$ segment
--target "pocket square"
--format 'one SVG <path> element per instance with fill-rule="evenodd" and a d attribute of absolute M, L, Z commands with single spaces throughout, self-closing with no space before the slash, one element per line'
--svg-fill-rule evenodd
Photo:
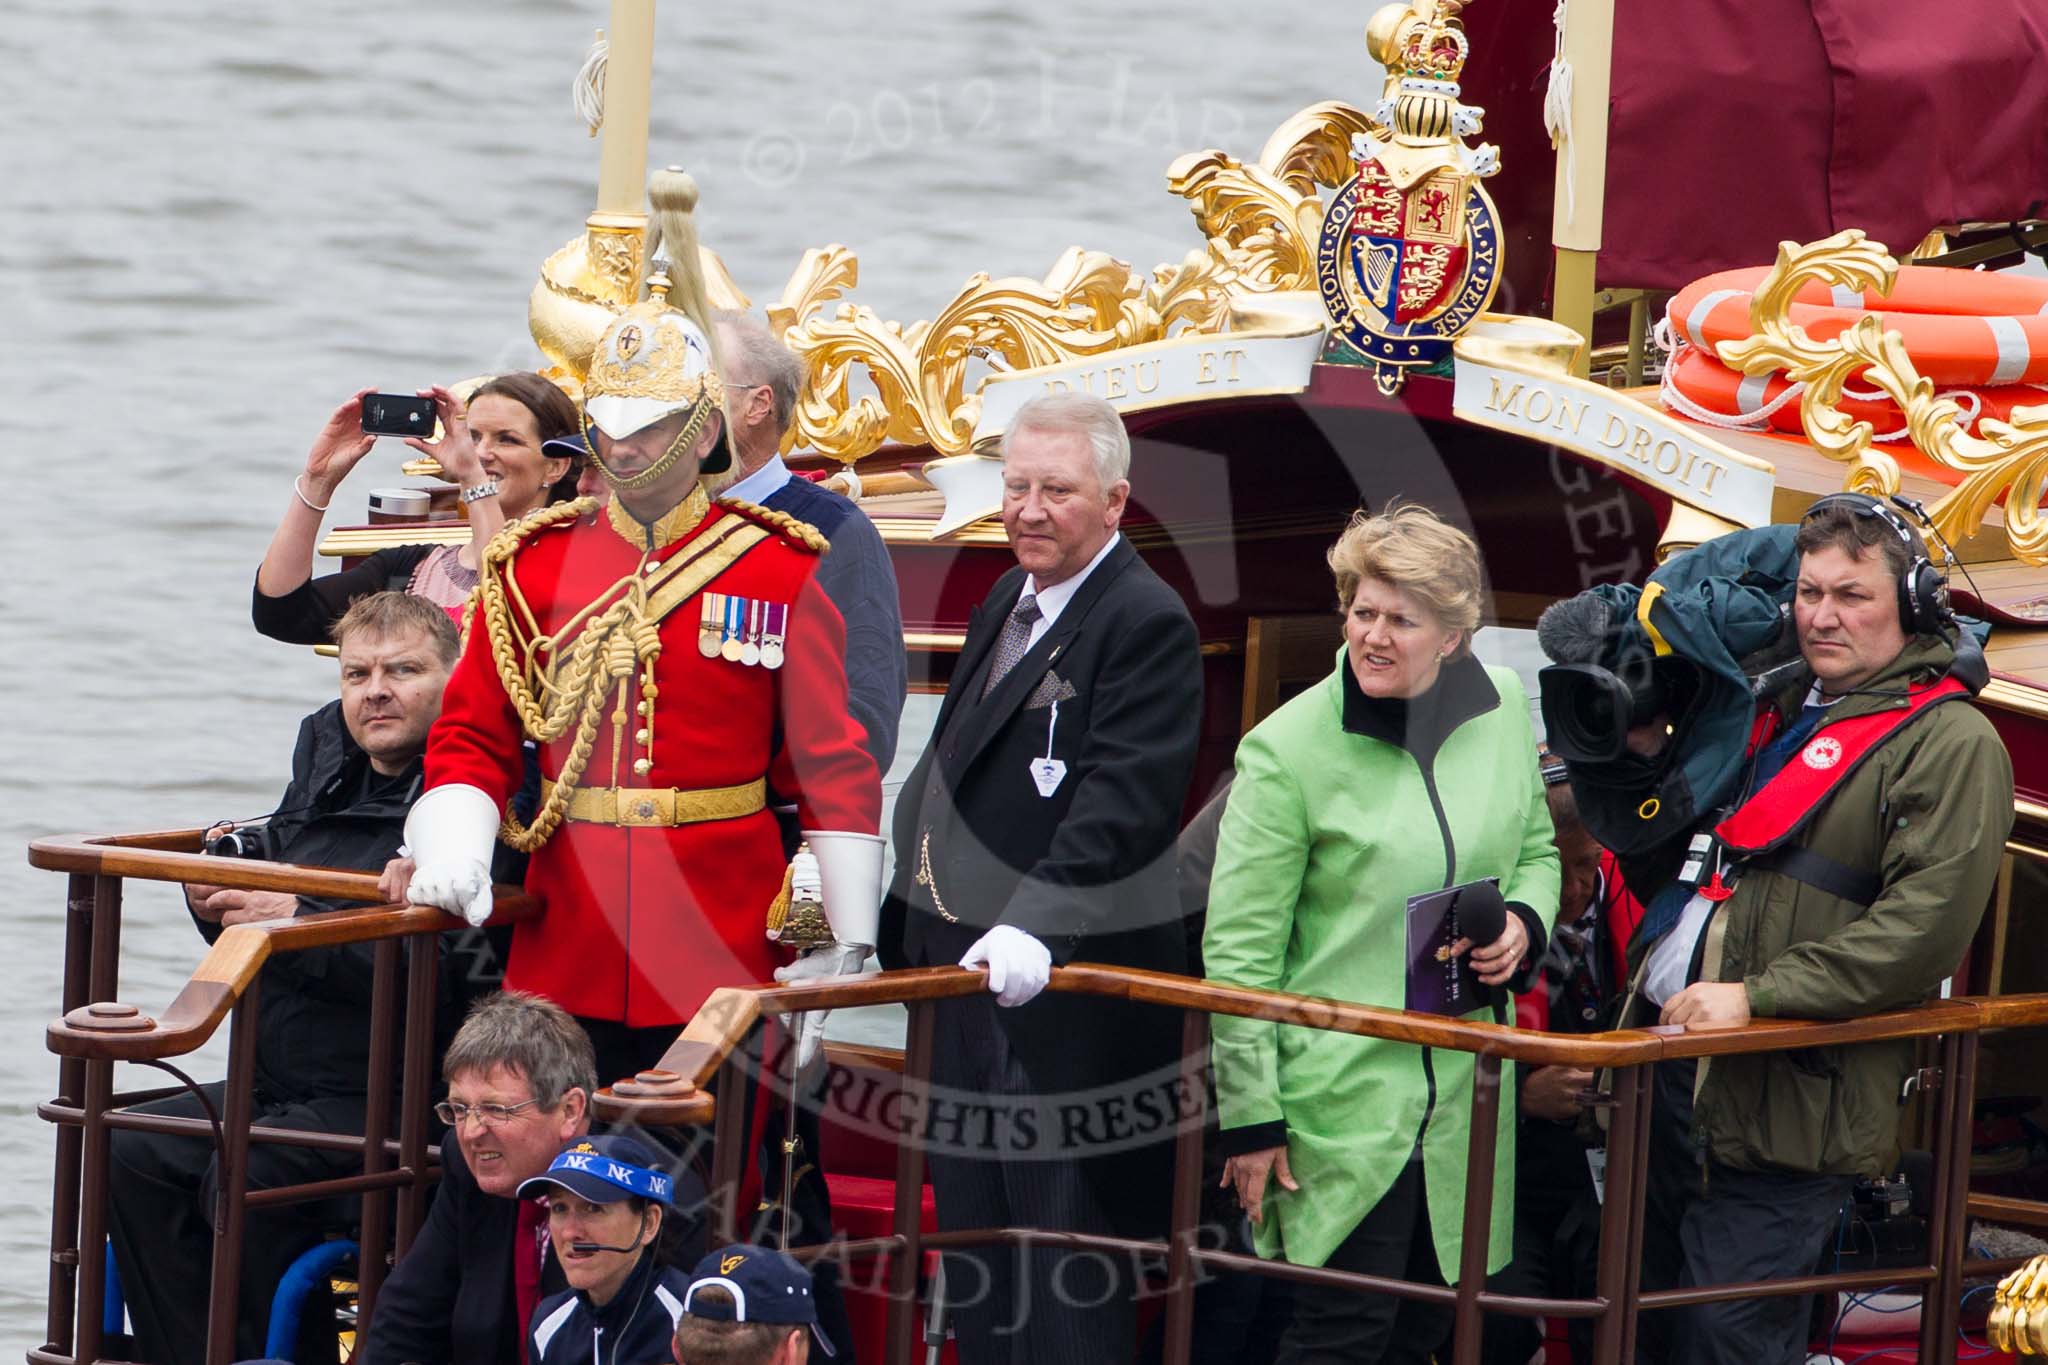
<path fill-rule="evenodd" d="M 1036 709 L 1048 707 L 1056 701 L 1064 702 L 1077 696 L 1078 692 L 1069 682 L 1052 670 L 1048 670 L 1027 700 L 1024 709 Z"/>

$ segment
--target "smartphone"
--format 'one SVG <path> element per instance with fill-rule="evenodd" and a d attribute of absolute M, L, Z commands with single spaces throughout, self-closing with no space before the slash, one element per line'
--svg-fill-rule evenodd
<path fill-rule="evenodd" d="M 430 437 L 436 425 L 435 404 L 431 398 L 392 394 L 372 393 L 362 399 L 361 429 L 366 434 L 403 436 Z"/>

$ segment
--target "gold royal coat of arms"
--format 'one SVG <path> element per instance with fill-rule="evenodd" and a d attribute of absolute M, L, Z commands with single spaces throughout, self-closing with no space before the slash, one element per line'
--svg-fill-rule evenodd
<path fill-rule="evenodd" d="M 1374 366 L 1380 389 L 1397 392 L 1409 370 L 1439 363 L 1448 355 L 1453 339 L 1489 306 L 1498 286 L 1501 264 L 1496 212 L 1478 181 L 1498 170 L 1498 150 L 1487 144 L 1469 148 L 1463 138 L 1480 130 L 1481 110 L 1459 102 L 1458 79 L 1470 48 L 1452 3 L 1442 3 L 1426 15 L 1407 5 L 1390 6 L 1375 15 L 1367 35 L 1372 54 L 1388 69 L 1388 90 L 1374 116 L 1384 135 L 1358 133 L 1352 147 L 1358 173 L 1340 189 L 1325 211 L 1318 243 L 1318 287 L 1338 335 Z"/>

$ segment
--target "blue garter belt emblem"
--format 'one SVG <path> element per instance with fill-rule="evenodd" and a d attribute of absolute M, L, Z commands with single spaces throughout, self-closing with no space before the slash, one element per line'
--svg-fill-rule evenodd
<path fill-rule="evenodd" d="M 1449 354 L 1453 340 L 1490 305 L 1499 284 L 1500 257 L 1496 211 L 1482 187 L 1451 170 L 1440 170 L 1401 191 L 1378 161 L 1367 158 L 1326 209 L 1318 241 L 1318 287 L 1337 334 L 1373 364 L 1383 391 L 1397 392 L 1408 370 L 1437 364 Z"/>

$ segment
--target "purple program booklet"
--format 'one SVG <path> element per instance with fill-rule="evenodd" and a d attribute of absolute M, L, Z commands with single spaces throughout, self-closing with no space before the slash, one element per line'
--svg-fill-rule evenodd
<path fill-rule="evenodd" d="M 1460 925 L 1459 901 L 1477 888 L 1487 888 L 1477 897 L 1499 907 L 1498 878 L 1489 878 L 1408 898 L 1406 916 L 1407 967 L 1405 1009 L 1412 1011 L 1458 1017 L 1495 1003 L 1495 991 L 1481 982 L 1466 956 L 1451 957 L 1450 947 L 1469 931 Z"/>

